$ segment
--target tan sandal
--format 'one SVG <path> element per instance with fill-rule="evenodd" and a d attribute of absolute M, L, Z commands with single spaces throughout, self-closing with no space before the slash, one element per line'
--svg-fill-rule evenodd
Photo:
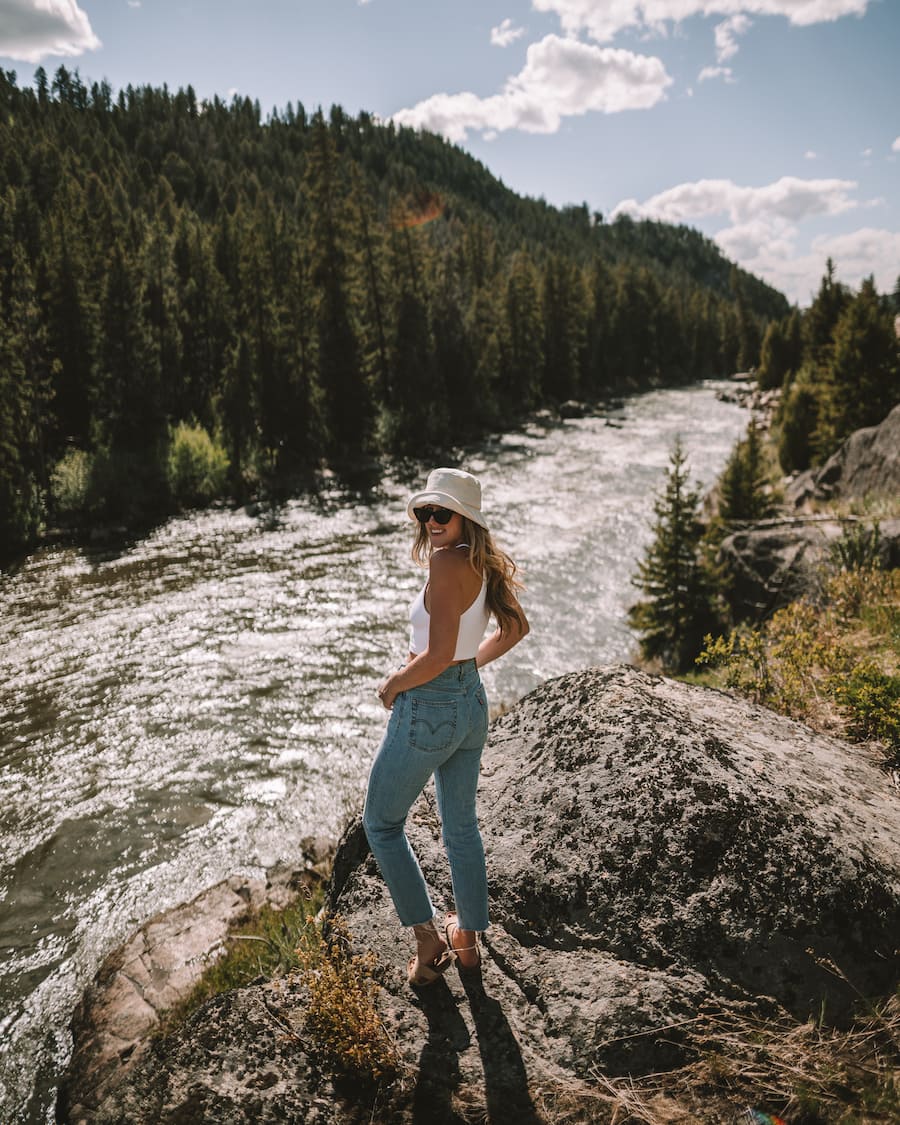
<path fill-rule="evenodd" d="M 446 948 L 435 955 L 430 962 L 424 963 L 420 961 L 418 952 L 408 961 L 408 981 L 410 985 L 417 987 L 424 987 L 437 981 L 446 971 L 455 958 L 449 943 Z M 417 935 L 420 929 L 424 931 L 430 936 L 439 940 L 443 940 L 433 920 L 413 928 Z"/>
<path fill-rule="evenodd" d="M 452 939 L 453 933 L 460 930 L 457 914 L 454 912 L 447 915 L 444 928 L 445 939 L 447 943 L 448 950 L 452 952 L 454 958 L 458 959 L 458 954 L 473 951 L 477 954 L 474 965 L 466 965 L 459 959 L 459 969 L 469 969 L 473 970 L 481 968 L 481 955 L 477 940 L 474 945 L 461 947 L 455 946 Z"/>
<path fill-rule="evenodd" d="M 434 983 L 442 977 L 456 957 L 449 949 L 445 949 L 429 964 L 420 963 L 417 955 L 413 956 L 408 963 L 408 983 L 415 987 L 423 987 Z"/>

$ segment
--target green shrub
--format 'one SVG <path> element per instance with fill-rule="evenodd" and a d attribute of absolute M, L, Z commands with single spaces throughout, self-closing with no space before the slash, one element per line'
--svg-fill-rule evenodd
<path fill-rule="evenodd" d="M 740 629 L 714 639 L 710 634 L 696 663 L 719 670 L 713 680 L 777 711 L 832 730 L 840 716 L 847 737 L 858 740 L 877 740 L 887 745 L 892 765 L 900 762 L 900 570 L 861 569 L 842 570 L 825 584 L 822 601 L 815 605 L 802 601 L 790 604 L 757 629 Z"/>
<path fill-rule="evenodd" d="M 52 470 L 50 481 L 50 497 L 53 509 L 57 517 L 64 519 L 82 516 L 90 508 L 91 486 L 94 463 L 92 455 L 80 449 L 74 448 L 67 451 Z"/>
<path fill-rule="evenodd" d="M 852 659 L 846 648 L 828 627 L 819 610 L 806 602 L 800 600 L 778 611 L 761 630 L 736 629 L 727 638 L 706 636 L 704 650 L 697 659 L 697 664 L 723 668 L 726 686 L 754 700 L 793 717 L 806 717 L 810 698 L 815 698 L 826 678 L 845 672 Z"/>
<path fill-rule="evenodd" d="M 833 544 L 830 552 L 833 563 L 842 571 L 857 571 L 878 569 L 881 565 L 881 540 L 879 523 L 876 519 L 869 528 L 862 523 L 850 525 L 844 528 L 840 539 Z"/>
<path fill-rule="evenodd" d="M 216 443 L 202 426 L 179 423 L 171 433 L 167 461 L 167 476 L 170 492 L 177 503 L 182 507 L 201 506 L 221 496 L 225 492 L 229 462 L 228 457 L 223 447 Z"/>
<path fill-rule="evenodd" d="M 778 445 L 778 455 L 781 466 L 785 473 L 803 470 L 809 467 L 813 459 L 812 434 L 817 422 L 819 410 L 819 397 L 811 373 L 805 369 L 800 372 L 795 380 L 785 387 L 780 412 L 780 437 Z"/>
<path fill-rule="evenodd" d="M 861 739 L 876 739 L 885 743 L 892 752 L 893 765 L 900 763 L 900 676 L 886 674 L 870 661 L 865 661 L 856 666 L 851 673 L 835 685 L 835 695 L 839 706 L 847 718 L 851 735 Z"/>

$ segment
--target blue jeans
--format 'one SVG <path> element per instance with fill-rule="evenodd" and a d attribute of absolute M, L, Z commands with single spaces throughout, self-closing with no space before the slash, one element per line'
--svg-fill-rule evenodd
<path fill-rule="evenodd" d="M 487 700 L 474 659 L 449 667 L 430 682 L 397 695 L 384 737 L 371 769 L 363 818 L 366 834 L 403 926 L 427 923 L 436 913 L 416 857 L 404 832 L 409 810 L 433 774 L 444 843 L 449 862 L 455 904 L 461 929 L 484 931 L 488 925 L 487 885 L 483 847 L 476 816 L 476 796 L 481 756 L 488 728 Z"/>

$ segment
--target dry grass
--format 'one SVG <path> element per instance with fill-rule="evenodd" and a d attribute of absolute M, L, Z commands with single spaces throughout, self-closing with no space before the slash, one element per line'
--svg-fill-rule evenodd
<path fill-rule="evenodd" d="M 373 976 L 377 962 L 374 954 L 352 954 L 352 937 L 341 918 L 331 915 L 320 925 L 308 925 L 296 954 L 298 967 L 292 975 L 307 995 L 302 1017 L 311 1052 L 323 1069 L 338 1079 L 350 1079 L 368 1089 L 389 1085 L 400 1070 L 399 1054 L 379 1015 L 376 1003 L 379 987 Z"/>
<path fill-rule="evenodd" d="M 732 1124 L 762 1122 L 778 1116 L 792 1125 L 871 1125 L 900 1121 L 900 992 L 846 1031 L 824 1028 L 811 1021 L 800 1025 L 786 1015 L 768 1019 L 713 1010 L 704 1011 L 686 1027 L 688 1049 L 697 1056 L 695 1061 L 675 1071 L 638 1078 L 616 1079 L 596 1074 L 597 1085 L 614 1101 L 607 1119 L 611 1125 L 680 1125 L 692 1122 Z"/>

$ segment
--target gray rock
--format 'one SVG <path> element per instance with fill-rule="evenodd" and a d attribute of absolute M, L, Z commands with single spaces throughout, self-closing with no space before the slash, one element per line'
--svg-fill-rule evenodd
<path fill-rule="evenodd" d="M 787 1009 L 801 1020 L 813 1012 L 837 1023 L 849 1015 L 857 993 L 880 995 L 896 981 L 900 904 L 900 803 L 896 789 L 863 751 L 721 692 L 686 685 L 621 666 L 577 672 L 542 685 L 491 726 L 479 795 L 493 912 L 480 973 L 453 969 L 435 986 L 415 992 L 405 982 L 411 939 L 402 931 L 357 821 L 350 825 L 338 849 L 330 891 L 331 906 L 344 916 L 358 949 L 377 956 L 381 1014 L 402 1056 L 406 1078 L 394 1105 L 364 1105 L 364 1120 L 538 1122 L 546 1091 L 595 1092 L 597 1071 L 619 1075 L 660 1069 L 681 1061 L 680 1031 L 706 1006 L 745 1010 Z M 302 1022 L 302 998 L 290 991 L 267 985 L 223 996 L 200 1010 L 169 1044 L 154 1044 L 99 1109 L 95 1121 L 350 1122 L 363 1112 L 317 1072 L 296 1033 Z M 451 892 L 433 795 L 428 789 L 410 815 L 409 832 L 437 901 L 449 908 Z"/>
<path fill-rule="evenodd" d="M 856 430 L 820 469 L 801 474 L 786 489 L 786 502 L 795 507 L 805 506 L 814 500 L 855 499 L 878 496 L 897 497 L 900 493 L 900 404 L 879 425 Z"/>
<path fill-rule="evenodd" d="M 762 620 L 794 600 L 804 596 L 816 599 L 828 574 L 832 550 L 845 531 L 860 522 L 854 519 L 843 520 L 825 517 L 807 517 L 782 520 L 763 521 L 736 532 L 725 538 L 720 546 L 718 560 L 727 570 L 729 578 L 727 592 L 733 616 L 739 620 Z M 880 557 L 882 565 L 890 567 L 900 566 L 900 518 L 880 522 Z"/>
<path fill-rule="evenodd" d="M 264 905 L 282 909 L 297 899 L 302 885 L 322 880 L 316 869 L 330 858 L 331 846 L 319 839 L 305 842 L 305 870 L 272 870 L 265 879 L 235 876 L 204 891 L 193 900 L 150 919 L 131 939 L 107 957 L 72 1017 L 73 1056 L 58 1096 L 59 1119 L 73 1122 L 93 1120 L 109 1089 L 121 1084 L 125 1073 L 139 1061 L 166 1011 L 188 996 L 204 971 L 224 953 L 229 930 Z"/>

